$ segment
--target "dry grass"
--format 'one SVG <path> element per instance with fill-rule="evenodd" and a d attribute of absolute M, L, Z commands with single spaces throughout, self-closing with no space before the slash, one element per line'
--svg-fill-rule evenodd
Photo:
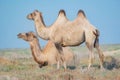
<path fill-rule="evenodd" d="M 58 70 L 56 70 L 56 65 L 48 66 L 41 68 L 39 68 L 37 64 L 34 61 L 32 57 L 31 53 L 29 49 L 14 49 L 0 50 L 0 80 L 120 80 L 120 62 L 119 56 L 120 58 L 120 45 L 109 45 L 107 46 L 105 45 L 101 47 L 105 49 L 103 49 L 105 54 L 108 54 L 107 57 L 106 55 L 104 66 L 105 68 L 106 69 L 101 71 L 99 68 L 99 60 L 97 54 L 96 55 L 95 61 L 94 64 L 90 70 L 87 70 L 88 56 L 88 52 L 87 48 L 81 47 L 72 48 L 72 49 L 75 53 L 75 58 L 68 67 L 68 68 L 65 72 L 63 67 L 62 67 Z M 108 53 L 111 52 L 109 53 L 113 55 L 110 55 Z"/>

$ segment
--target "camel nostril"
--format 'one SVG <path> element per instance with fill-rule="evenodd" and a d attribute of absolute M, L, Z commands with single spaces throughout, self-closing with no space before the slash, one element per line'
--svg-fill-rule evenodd
<path fill-rule="evenodd" d="M 26 17 L 28 20 L 34 20 L 33 16 L 34 18 L 33 13 L 28 14 Z"/>
<path fill-rule="evenodd" d="M 21 34 L 20 32 L 17 36 L 19 39 L 21 35 Z"/>
<path fill-rule="evenodd" d="M 20 33 L 16 36 L 20 36 L 22 34 Z"/>
<path fill-rule="evenodd" d="M 30 14 L 25 17 L 28 19 L 30 18 L 28 17 L 33 15 L 32 14 Z"/>
<path fill-rule="evenodd" d="M 26 18 L 28 19 L 29 14 L 28 16 L 27 14 Z"/>

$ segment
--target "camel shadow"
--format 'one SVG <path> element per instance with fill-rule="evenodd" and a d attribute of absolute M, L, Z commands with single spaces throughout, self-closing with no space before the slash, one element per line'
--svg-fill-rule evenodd
<path fill-rule="evenodd" d="M 76 66 L 67 66 L 68 69 L 72 70 L 76 69 Z"/>

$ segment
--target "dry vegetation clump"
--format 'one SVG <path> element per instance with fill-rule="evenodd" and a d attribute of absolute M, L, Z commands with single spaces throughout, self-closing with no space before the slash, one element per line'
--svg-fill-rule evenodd
<path fill-rule="evenodd" d="M 104 68 L 105 68 L 109 70 L 116 69 L 120 68 L 120 62 L 115 58 L 111 56 L 107 56 L 105 57 Z"/>
<path fill-rule="evenodd" d="M 0 58 L 0 64 L 9 64 L 14 63 L 8 59 L 1 57 Z"/>

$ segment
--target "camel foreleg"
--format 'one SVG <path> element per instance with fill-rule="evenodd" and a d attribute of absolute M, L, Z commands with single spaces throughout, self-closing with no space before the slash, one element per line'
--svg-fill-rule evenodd
<path fill-rule="evenodd" d="M 88 46 L 89 54 L 89 59 L 88 64 L 88 68 L 89 70 L 94 60 L 94 56 L 93 49 L 93 45 L 89 44 L 90 43 L 86 43 L 87 48 Z"/>

